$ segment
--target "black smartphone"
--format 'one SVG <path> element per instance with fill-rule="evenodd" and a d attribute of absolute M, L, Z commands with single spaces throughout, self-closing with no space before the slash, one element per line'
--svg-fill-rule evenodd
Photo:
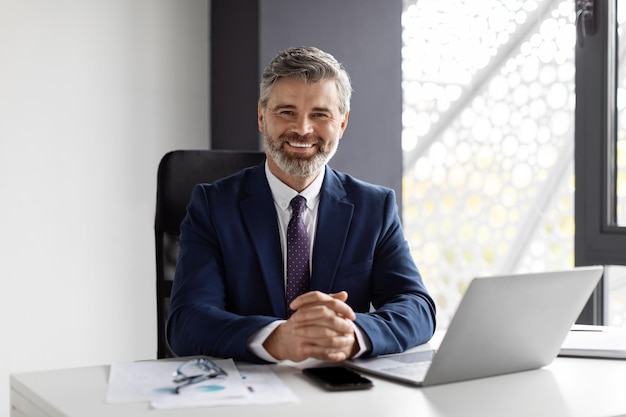
<path fill-rule="evenodd" d="M 340 366 L 334 367 L 316 367 L 303 369 L 302 373 L 324 388 L 331 391 L 352 390 L 367 389 L 372 387 L 373 385 L 372 381 L 349 369 Z"/>

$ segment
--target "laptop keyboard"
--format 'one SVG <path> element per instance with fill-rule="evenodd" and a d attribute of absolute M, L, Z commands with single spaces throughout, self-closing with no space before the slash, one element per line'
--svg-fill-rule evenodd
<path fill-rule="evenodd" d="M 430 367 L 431 361 L 423 361 L 419 362 L 409 363 L 385 368 L 381 370 L 393 373 L 397 375 L 409 376 L 414 377 L 425 376 L 428 369 Z"/>
<path fill-rule="evenodd" d="M 398 363 L 380 370 L 400 376 L 407 376 L 417 380 L 422 379 L 426 374 L 429 367 L 430 367 L 434 351 L 420 351 L 418 352 L 407 352 L 400 354 L 387 356 L 386 358 Z"/>
<path fill-rule="evenodd" d="M 422 351 L 418 352 L 411 352 L 393 355 L 385 357 L 391 360 L 408 364 L 421 364 L 425 363 L 430 364 L 433 353 L 433 351 Z"/>

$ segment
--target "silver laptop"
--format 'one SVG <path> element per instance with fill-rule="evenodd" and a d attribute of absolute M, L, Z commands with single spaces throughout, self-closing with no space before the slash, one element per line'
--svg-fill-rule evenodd
<path fill-rule="evenodd" d="M 603 266 L 591 266 L 562 271 L 477 278 L 472 280 L 437 350 L 415 351 L 366 359 L 355 359 L 344 362 L 346 366 L 365 372 L 420 386 L 427 386 L 511 373 L 539 368 L 550 363 L 555 359 L 568 332 L 578 317 L 603 273 Z"/>

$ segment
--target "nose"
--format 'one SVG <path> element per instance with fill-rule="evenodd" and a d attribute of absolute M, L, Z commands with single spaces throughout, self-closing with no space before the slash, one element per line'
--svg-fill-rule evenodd
<path fill-rule="evenodd" d="M 306 115 L 299 115 L 293 122 L 292 127 L 292 131 L 296 133 L 301 136 L 304 136 L 313 132 L 313 125 L 311 119 Z"/>

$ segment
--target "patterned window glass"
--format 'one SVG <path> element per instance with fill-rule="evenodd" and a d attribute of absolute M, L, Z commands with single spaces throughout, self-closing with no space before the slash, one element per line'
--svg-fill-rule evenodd
<path fill-rule="evenodd" d="M 403 150 L 404 154 L 403 221 L 412 252 L 439 309 L 439 323 L 445 327 L 472 277 L 514 272 L 527 272 L 568 268 L 574 266 L 574 171 L 575 45 L 576 39 L 574 1 L 568 0 L 406 0 L 403 16 Z"/>

